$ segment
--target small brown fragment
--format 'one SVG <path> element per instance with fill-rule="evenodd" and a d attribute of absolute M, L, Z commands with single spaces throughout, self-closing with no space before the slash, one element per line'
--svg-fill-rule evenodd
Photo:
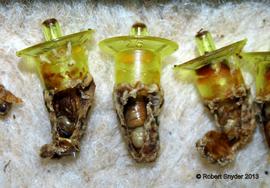
<path fill-rule="evenodd" d="M 15 104 L 19 104 L 23 102 L 22 100 L 11 93 L 10 91 L 6 90 L 4 86 L 0 84 L 0 98 L 1 100 L 6 102 L 8 103 Z"/>
<path fill-rule="evenodd" d="M 0 84 L 0 116 L 4 116 L 7 115 L 11 108 L 13 104 L 18 104 L 22 103 L 22 100 L 11 93 L 10 91 L 6 90 L 4 86 Z"/>
<path fill-rule="evenodd" d="M 220 164 L 231 162 L 234 158 L 234 153 L 231 146 L 232 146 L 226 134 L 221 132 L 213 131 L 209 131 L 203 138 L 196 143 L 196 146 L 201 153 L 210 161 L 213 162 L 217 162 Z"/>

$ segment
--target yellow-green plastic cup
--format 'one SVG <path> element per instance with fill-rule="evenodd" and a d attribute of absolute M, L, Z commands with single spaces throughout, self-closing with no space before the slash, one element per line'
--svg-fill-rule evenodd
<path fill-rule="evenodd" d="M 175 67 L 176 74 L 181 78 L 194 81 L 201 97 L 206 100 L 211 100 L 216 98 L 223 99 L 227 98 L 233 95 L 238 88 L 245 86 L 244 80 L 240 70 L 240 54 L 243 48 L 246 43 L 246 39 L 224 47 L 217 50 L 216 49 L 215 45 L 210 33 L 205 31 L 196 35 L 196 40 L 197 46 L 200 56 L 194 59 L 183 64 L 177 65 Z"/>
<path fill-rule="evenodd" d="M 169 55 L 178 49 L 178 45 L 174 42 L 163 38 L 155 37 L 148 36 L 148 32 L 146 27 L 143 23 L 138 23 L 133 25 L 129 36 L 123 36 L 106 39 L 99 43 L 100 48 L 105 52 L 115 57 L 115 84 L 129 84 L 133 85 L 139 82 L 146 84 L 160 84 L 161 72 L 161 62 L 163 58 Z"/>
<path fill-rule="evenodd" d="M 18 56 L 31 61 L 35 63 L 41 80 L 46 90 L 53 90 L 57 92 L 70 88 L 74 87 L 84 79 L 89 72 L 88 65 L 88 52 L 87 45 L 89 41 L 92 37 L 93 30 L 91 29 L 70 35 L 62 36 L 62 32 L 59 24 L 56 19 L 49 19 L 43 22 L 42 27 L 43 32 L 46 42 L 41 43 L 17 52 L 17 56 Z"/>
<path fill-rule="evenodd" d="M 270 100 L 270 52 L 247 52 L 249 53 L 244 53 L 242 54 L 244 61 L 247 61 L 247 63 L 251 71 L 255 78 L 256 92 L 256 98 L 257 100 L 266 101 Z"/>

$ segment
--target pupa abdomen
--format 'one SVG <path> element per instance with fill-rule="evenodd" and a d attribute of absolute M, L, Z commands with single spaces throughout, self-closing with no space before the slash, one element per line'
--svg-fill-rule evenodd
<path fill-rule="evenodd" d="M 133 128 L 143 126 L 147 116 L 146 107 L 146 103 L 142 97 L 138 97 L 140 98 L 133 99 L 129 101 L 128 102 L 125 107 L 125 119 L 128 127 Z"/>

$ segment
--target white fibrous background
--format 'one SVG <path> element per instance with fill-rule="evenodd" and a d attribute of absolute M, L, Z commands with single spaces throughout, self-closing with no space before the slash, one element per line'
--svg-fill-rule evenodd
<path fill-rule="evenodd" d="M 183 63 L 197 56 L 195 45 L 194 36 L 201 28 L 210 30 L 218 48 L 247 37 L 248 41 L 244 51 L 270 51 L 270 5 L 267 1 L 261 2 L 228 2 L 210 1 L 206 2 L 172 1 L 146 1 L 142 2 L 134 1 L 79 1 L 75 2 L 65 1 L 49 1 L 45 2 L 35 1 L 11 2 L 5 1 L 0 6 L 0 82 L 9 90 L 24 101 L 23 105 L 14 107 L 8 117 L 0 120 L 0 187 L 66 187 L 206 187 L 270 187 L 270 163 L 269 150 L 266 145 L 261 127 L 257 127 L 252 141 L 238 153 L 234 163 L 225 167 L 210 164 L 200 157 L 195 147 L 195 142 L 208 131 L 215 128 L 212 118 L 204 108 L 194 86 L 190 83 L 186 83 L 176 78 L 173 71 L 173 65 Z M 21 59 L 16 56 L 16 51 L 44 41 L 40 26 L 43 20 L 54 17 L 60 22 L 64 34 L 69 34 L 91 28 L 95 30 L 93 44 L 89 52 L 89 67 L 96 84 L 95 100 L 88 121 L 88 127 L 81 143 L 81 152 L 74 158 L 68 157 L 57 160 L 44 160 L 39 157 L 39 150 L 42 145 L 51 142 L 50 125 L 42 94 L 43 90 L 40 80 L 32 67 L 23 63 Z M 127 35 L 132 24 L 139 21 L 144 22 L 148 27 L 150 35 L 162 37 L 175 41 L 179 44 L 179 50 L 163 60 L 161 83 L 165 92 L 165 103 L 160 116 L 160 134 L 161 146 L 160 155 L 155 164 L 138 164 L 132 160 L 128 153 L 120 133 L 117 119 L 112 100 L 112 93 L 114 81 L 114 65 L 113 58 L 101 52 L 98 46 L 98 42 L 103 39 L 114 36 Z M 197 179 L 195 174 L 228 174 L 232 175 L 259 174 L 259 179 L 243 179 L 233 180 L 225 179 L 215 180 Z M 243 70 L 246 82 L 252 89 L 254 96 L 254 80 L 250 73 Z"/>

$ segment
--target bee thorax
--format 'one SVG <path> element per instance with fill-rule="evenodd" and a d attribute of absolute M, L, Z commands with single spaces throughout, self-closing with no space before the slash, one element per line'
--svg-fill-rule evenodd
<path fill-rule="evenodd" d="M 65 137 L 66 138 L 70 137 L 75 129 L 75 124 L 70 121 L 66 116 L 61 116 L 59 117 L 58 118 L 58 124 L 57 129 L 58 127 L 58 133 L 59 133 L 61 137 Z"/>

